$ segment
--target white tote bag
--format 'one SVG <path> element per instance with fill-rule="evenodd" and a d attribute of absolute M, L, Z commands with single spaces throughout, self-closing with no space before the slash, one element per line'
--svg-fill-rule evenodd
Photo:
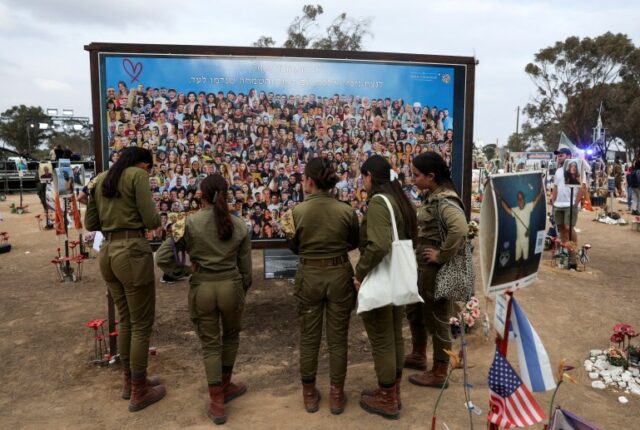
<path fill-rule="evenodd" d="M 378 194 L 374 198 L 379 196 L 384 200 L 391 214 L 391 219 L 393 239 L 391 251 L 383 259 L 364 279 L 358 293 L 358 314 L 392 304 L 398 306 L 424 301 L 418 293 L 417 278 L 417 265 L 412 240 L 400 240 L 398 234 L 394 211 L 386 196 Z"/>

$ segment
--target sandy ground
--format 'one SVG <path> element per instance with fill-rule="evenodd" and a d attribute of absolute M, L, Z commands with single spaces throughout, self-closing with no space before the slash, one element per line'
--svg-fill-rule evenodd
<path fill-rule="evenodd" d="M 0 255 L 0 429 L 46 428 L 93 429 L 140 429 L 212 428 L 213 424 L 205 417 L 206 385 L 198 342 L 187 315 L 187 282 L 157 286 L 157 316 L 152 343 L 159 352 L 150 358 L 150 371 L 163 377 L 169 394 L 161 402 L 135 414 L 127 412 L 127 402 L 120 399 L 121 370 L 87 364 L 93 350 L 92 334 L 85 324 L 91 319 L 107 317 L 105 291 L 95 259 L 87 262 L 81 283 L 59 283 L 50 261 L 59 245 L 53 231 L 40 231 L 34 215 L 41 212 L 35 195 L 26 196 L 33 212 L 21 215 L 9 214 L 8 206 L 19 198 L 11 195 L 0 207 L 5 219 L 0 230 L 10 232 L 13 251 Z M 369 430 L 392 428 L 415 429 L 428 427 L 438 390 L 413 386 L 404 380 L 402 394 L 404 407 L 399 421 L 389 421 L 367 414 L 358 405 L 359 391 L 376 383 L 369 347 L 360 318 L 353 313 L 350 335 L 350 357 L 346 389 L 350 400 L 343 415 L 331 416 L 328 406 L 328 362 L 326 348 L 322 349 L 318 380 L 323 397 L 319 413 L 309 414 L 303 410 L 298 372 L 297 325 L 291 284 L 286 281 L 262 281 L 262 251 L 254 251 L 254 285 L 248 296 L 236 376 L 249 384 L 249 393 L 227 405 L 227 429 L 365 428 Z M 628 226 L 613 226 L 592 222 L 593 213 L 582 212 L 579 219 L 580 241 L 592 243 L 591 262 L 583 272 L 567 272 L 551 267 L 549 254 L 545 251 L 538 283 L 517 293 L 517 298 L 544 342 L 553 364 L 565 357 L 576 367 L 577 385 L 563 384 L 558 395 L 558 403 L 604 429 L 636 428 L 640 413 L 640 397 L 628 395 L 630 402 L 624 406 L 618 402 L 618 392 L 593 390 L 581 365 L 591 348 L 607 347 L 612 325 L 624 321 L 640 328 L 638 305 L 640 235 Z M 473 419 L 475 428 L 485 428 L 488 399 L 487 375 L 495 344 L 477 329 L 468 339 L 472 401 L 484 411 Z M 465 429 L 470 427 L 464 405 L 461 371 L 456 371 L 440 405 L 438 428 Z M 552 392 L 535 394 L 543 410 L 548 408 Z M 483 310 L 493 319 L 493 302 L 482 299 Z M 517 354 L 512 346 L 508 357 L 517 366 Z"/>

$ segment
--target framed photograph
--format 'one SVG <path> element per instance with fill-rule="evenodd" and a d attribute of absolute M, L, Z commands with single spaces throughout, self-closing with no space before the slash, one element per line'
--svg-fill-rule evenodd
<path fill-rule="evenodd" d="M 580 159 L 568 159 L 563 162 L 564 179 L 565 185 L 571 187 L 580 187 L 584 181 L 583 178 L 584 173 L 582 168 L 583 166 L 583 161 Z"/>
<path fill-rule="evenodd" d="M 85 186 L 86 182 L 86 174 L 84 165 L 78 164 L 71 165 L 73 176 L 73 183 L 75 189 L 81 189 Z"/>
<path fill-rule="evenodd" d="M 66 159 L 60 159 L 58 162 L 58 168 L 55 169 L 56 174 L 54 177 L 54 187 L 57 193 L 62 197 L 69 196 L 73 193 L 74 189 L 73 174 L 73 170 L 70 163 L 70 160 Z"/>
<path fill-rule="evenodd" d="M 519 289 L 531 284 L 537 279 L 537 273 L 544 248 L 544 240 L 546 232 L 546 196 L 541 172 L 496 175 L 492 176 L 485 190 L 485 197 L 481 210 L 480 240 L 481 246 L 481 267 L 485 291 L 489 294 L 497 294 L 505 291 Z"/>
<path fill-rule="evenodd" d="M 39 163 L 38 172 L 40 182 L 45 184 L 53 182 L 54 173 L 54 169 L 51 162 L 42 162 Z"/>

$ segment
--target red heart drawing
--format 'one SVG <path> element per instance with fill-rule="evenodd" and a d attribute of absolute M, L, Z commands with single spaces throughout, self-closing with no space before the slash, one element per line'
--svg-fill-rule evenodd
<path fill-rule="evenodd" d="M 142 72 L 143 67 L 142 63 L 139 62 L 134 65 L 130 59 L 126 58 L 122 62 L 123 68 L 126 73 L 132 78 L 129 84 L 132 84 L 139 79 L 138 78 Z"/>

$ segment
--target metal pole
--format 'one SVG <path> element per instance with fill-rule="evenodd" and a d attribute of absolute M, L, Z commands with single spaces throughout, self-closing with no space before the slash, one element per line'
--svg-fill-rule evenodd
<path fill-rule="evenodd" d="M 23 187 L 22 174 L 19 170 L 18 174 L 19 176 L 20 198 L 20 207 L 22 211 L 23 203 Z"/>
<path fill-rule="evenodd" d="M 569 234 L 569 242 L 573 241 L 572 240 L 573 226 L 573 222 L 572 218 L 574 201 L 574 187 L 570 187 L 570 213 Z M 570 263 L 569 262 L 567 268 L 571 267 L 570 266 Z M 571 258 L 569 258 L 570 262 Z"/>
<path fill-rule="evenodd" d="M 516 137 L 518 136 L 519 132 L 519 122 L 520 110 L 520 106 L 518 106 L 517 109 L 516 127 Z"/>
<path fill-rule="evenodd" d="M 65 257 L 67 257 L 65 262 L 66 276 L 67 278 L 71 278 L 70 271 L 69 250 L 68 226 L 68 221 L 67 217 L 68 209 L 68 198 L 64 198 L 65 203 L 64 214 L 65 240 Z"/>
<path fill-rule="evenodd" d="M 30 122 L 26 127 L 27 131 L 28 149 L 27 153 L 27 157 L 31 156 L 30 155 L 30 130 L 29 130 L 32 125 Z"/>
<path fill-rule="evenodd" d="M 116 328 L 115 308 L 114 301 L 109 291 L 107 289 L 108 313 L 108 320 L 109 342 L 109 353 L 111 357 L 112 357 L 118 354 L 117 337 L 110 335 L 115 332 Z"/>

